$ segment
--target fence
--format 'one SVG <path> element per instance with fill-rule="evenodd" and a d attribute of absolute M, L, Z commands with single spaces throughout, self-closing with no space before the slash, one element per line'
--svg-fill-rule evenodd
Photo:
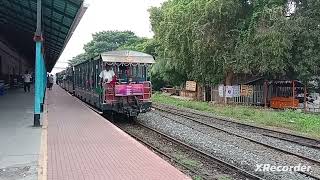
<path fill-rule="evenodd" d="M 237 97 L 227 98 L 228 102 L 228 103 L 232 104 L 251 105 L 263 105 L 265 104 L 264 92 L 264 86 L 262 85 L 253 85 L 252 88 L 253 90 L 251 94 L 247 96 L 241 96 Z M 211 101 L 213 101 L 217 103 L 223 103 L 225 102 L 225 98 L 219 96 L 219 91 L 218 86 L 212 86 L 211 89 Z M 225 88 L 224 86 L 223 92 L 225 92 Z"/>
<path fill-rule="evenodd" d="M 268 87 L 268 92 L 264 92 L 264 85 L 252 85 L 252 90 L 253 88 L 252 94 L 251 92 L 249 96 L 243 96 L 228 98 L 227 99 L 228 104 L 249 105 L 265 106 L 265 98 L 267 101 L 266 105 L 269 105 L 269 102 L 272 97 L 279 96 L 288 97 L 292 96 L 292 91 L 290 88 L 286 87 L 280 87 L 272 86 L 272 85 Z M 219 95 L 219 86 L 209 86 L 211 93 L 211 97 L 210 99 L 204 98 L 202 99 L 205 100 L 210 101 L 210 100 L 216 103 L 225 103 L 225 98 L 220 96 Z M 306 110 L 307 112 L 320 113 L 319 102 L 320 100 L 318 100 L 314 103 L 311 103 L 307 102 L 306 106 Z M 304 102 L 300 102 L 299 105 L 298 109 L 304 110 Z M 226 89 L 224 86 L 223 92 L 225 93 Z M 204 89 L 203 94 L 205 94 L 205 90 Z M 267 96 L 266 98 L 264 97 Z"/>

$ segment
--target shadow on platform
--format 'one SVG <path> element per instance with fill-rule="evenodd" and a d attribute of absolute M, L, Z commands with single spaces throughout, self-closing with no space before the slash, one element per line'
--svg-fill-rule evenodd
<path fill-rule="evenodd" d="M 37 179 L 37 168 L 41 137 L 41 128 L 37 127 L 38 128 L 33 127 L 33 117 L 34 95 L 33 91 L 26 93 L 21 89 L 16 89 L 10 90 L 3 96 L 0 96 L 0 135 L 1 139 L 0 152 L 0 179 L 13 179 L 17 180 L 22 179 L 26 180 Z"/>

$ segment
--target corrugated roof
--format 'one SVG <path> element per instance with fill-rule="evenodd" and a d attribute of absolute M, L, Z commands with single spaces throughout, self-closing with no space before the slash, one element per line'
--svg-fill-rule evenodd
<path fill-rule="evenodd" d="M 155 63 L 154 57 L 150 55 L 145 53 L 135 51 L 125 50 L 117 50 L 119 51 L 114 51 L 106 52 L 101 54 L 101 57 L 104 62 L 115 63 L 136 64 L 151 64 Z"/>
<path fill-rule="evenodd" d="M 51 70 L 58 59 L 71 36 L 75 28 L 79 22 L 86 9 L 83 5 L 83 0 L 42 0 L 42 30 L 44 39 L 45 57 L 48 70 Z M 33 63 L 34 59 L 34 45 L 33 38 L 36 27 L 36 4 L 37 0 L 0 0 L 0 34 L 4 34 L 4 35 L 14 48 L 29 59 L 30 63 Z"/>

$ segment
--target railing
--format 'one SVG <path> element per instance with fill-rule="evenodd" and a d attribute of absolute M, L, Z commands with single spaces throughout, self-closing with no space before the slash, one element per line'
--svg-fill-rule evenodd
<path fill-rule="evenodd" d="M 110 104 L 115 101 L 114 84 L 110 83 L 106 83 L 105 86 L 104 90 L 105 89 L 103 96 L 104 98 L 104 103 Z"/>
<path fill-rule="evenodd" d="M 140 100 L 145 101 L 149 101 L 151 97 L 152 93 L 151 83 L 147 81 L 146 81 L 141 84 L 115 84 L 109 83 L 104 86 L 105 91 L 103 92 L 104 102 L 105 103 L 109 104 L 115 101 L 121 97 L 137 96 Z"/>
<path fill-rule="evenodd" d="M 144 90 L 142 91 L 144 92 L 143 95 L 143 100 L 146 101 L 150 100 L 152 93 L 151 82 L 147 81 L 143 83 Z"/>

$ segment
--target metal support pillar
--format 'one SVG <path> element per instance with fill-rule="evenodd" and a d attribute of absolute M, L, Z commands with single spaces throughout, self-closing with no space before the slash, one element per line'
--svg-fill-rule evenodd
<path fill-rule="evenodd" d="M 45 66 L 43 52 L 41 55 L 40 65 L 41 63 L 41 71 L 40 75 L 41 73 L 40 90 L 41 88 L 40 95 L 40 111 L 42 114 L 43 110 L 43 106 L 45 97 L 44 98 L 45 94 L 45 76 L 46 78 L 45 73 Z"/>
<path fill-rule="evenodd" d="M 41 41 L 37 41 L 36 44 L 36 50 L 35 75 L 35 87 L 34 112 L 34 126 L 40 126 L 40 121 L 41 105 L 41 90 L 42 92 L 41 85 L 42 78 L 41 69 L 41 53 L 42 43 Z"/>
<path fill-rule="evenodd" d="M 46 92 L 46 79 L 47 75 L 46 77 L 47 74 L 45 62 L 44 57 L 43 60 L 43 100 L 42 100 L 44 104 Z"/>
<path fill-rule="evenodd" d="M 42 85 L 43 87 L 42 83 L 43 84 L 42 77 L 40 81 L 39 83 L 40 93 L 39 97 L 40 95 L 39 100 L 40 98 L 40 111 L 42 114 L 43 110 L 43 103 L 42 98 L 43 94 L 42 89 L 43 91 Z M 42 59 L 43 59 L 42 54 L 41 52 L 40 62 L 38 63 L 40 64 L 39 67 L 40 71 L 39 73 L 41 77 L 44 76 L 41 74 L 43 74 Z"/>
<path fill-rule="evenodd" d="M 41 83 L 43 76 L 41 72 L 42 66 L 41 67 L 42 51 L 42 40 L 41 21 L 42 14 L 41 11 L 41 0 L 37 0 L 37 23 L 36 32 L 34 38 L 34 40 L 36 44 L 36 50 L 35 57 L 36 55 L 35 62 L 35 88 L 34 107 L 34 126 L 36 127 L 40 126 L 41 108 L 41 91 L 43 90 L 41 87 Z"/>

